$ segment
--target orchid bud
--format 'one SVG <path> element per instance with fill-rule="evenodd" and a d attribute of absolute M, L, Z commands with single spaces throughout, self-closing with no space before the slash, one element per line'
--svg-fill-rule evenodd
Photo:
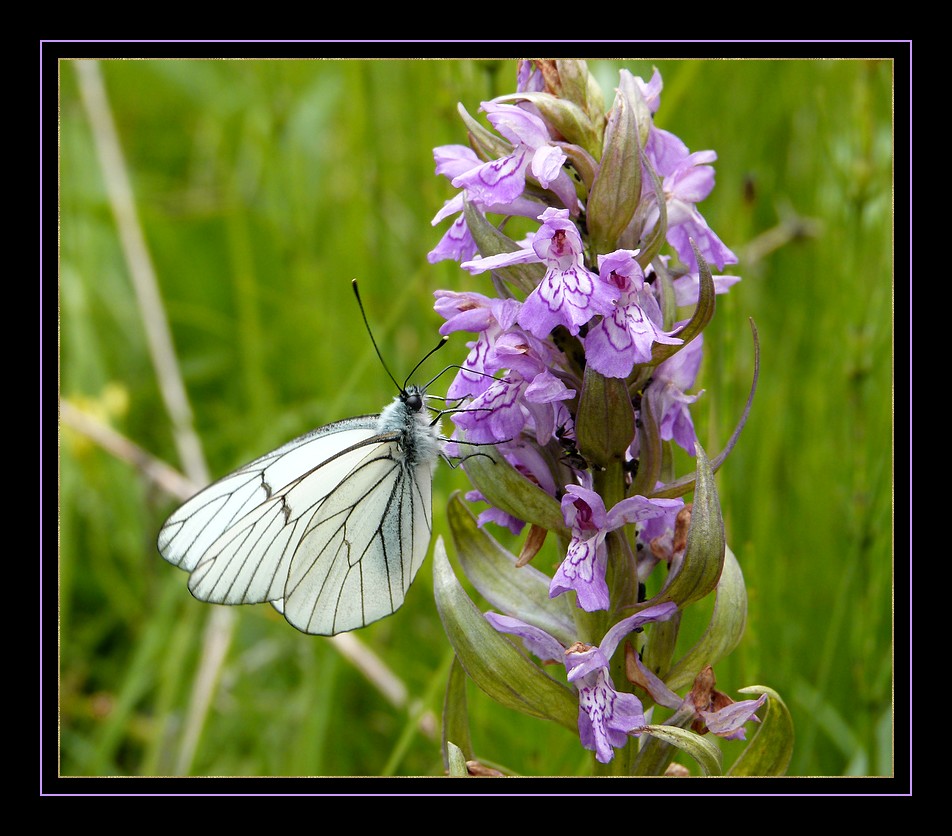
<path fill-rule="evenodd" d="M 587 210 L 587 223 L 594 253 L 606 253 L 617 248 L 619 238 L 630 222 L 638 206 L 641 196 L 641 148 L 634 109 L 620 88 L 608 117 L 599 169 L 588 195 Z"/>

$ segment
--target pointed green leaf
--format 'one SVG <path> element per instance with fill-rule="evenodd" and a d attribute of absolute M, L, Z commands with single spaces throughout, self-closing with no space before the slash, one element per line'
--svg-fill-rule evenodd
<path fill-rule="evenodd" d="M 604 149 L 596 178 L 591 188 L 586 206 L 586 217 L 590 240 L 596 254 L 609 252 L 617 248 L 619 239 L 635 213 L 641 198 L 641 177 L 640 150 L 633 112 L 624 95 L 619 90 L 609 116 L 604 139 Z"/>
<path fill-rule="evenodd" d="M 655 274 L 654 291 L 661 309 L 662 317 L 661 321 L 665 330 L 673 330 L 678 319 L 678 305 L 672 276 L 664 261 L 657 258 L 653 264 Z"/>
<path fill-rule="evenodd" d="M 646 735 L 641 738 L 637 751 L 633 755 L 630 765 L 630 775 L 635 776 L 656 776 L 663 775 L 676 754 L 676 748 L 659 738 L 651 735 Z M 666 720 L 664 725 L 668 727 L 673 726 L 682 728 L 690 723 L 693 718 L 693 708 L 680 710 Z"/>
<path fill-rule="evenodd" d="M 699 671 L 706 664 L 714 665 L 729 654 L 738 644 L 745 630 L 747 609 L 747 595 L 743 575 L 739 564 L 729 547 L 725 547 L 724 567 L 718 582 L 714 608 L 707 628 L 696 644 L 662 677 L 670 690 L 677 691 L 692 684 Z"/>
<path fill-rule="evenodd" d="M 469 457 L 464 466 L 466 472 L 474 486 L 493 506 L 526 522 L 567 537 L 570 533 L 564 522 L 559 502 L 516 470 L 494 447 L 481 447 L 479 455 Z"/>
<path fill-rule="evenodd" d="M 660 593 L 644 604 L 645 607 L 667 601 L 674 601 L 682 608 L 688 604 L 703 598 L 716 588 L 724 566 L 726 546 L 723 521 L 712 470 L 706 455 L 700 445 L 696 443 L 697 459 L 696 481 L 691 521 L 685 553 L 680 566 L 669 578 Z"/>
<path fill-rule="evenodd" d="M 653 126 L 653 116 L 646 100 L 643 95 L 632 90 L 633 80 L 629 74 L 628 78 L 620 78 L 620 88 L 625 92 L 633 111 L 639 139 L 641 147 L 644 148 L 647 143 L 650 132 Z"/>
<path fill-rule="evenodd" d="M 643 728 L 643 732 L 680 749 L 690 755 L 698 764 L 703 774 L 707 776 L 720 776 L 722 771 L 722 753 L 716 743 L 689 730 L 670 725 L 649 725 Z"/>
<path fill-rule="evenodd" d="M 462 750 L 464 761 L 473 758 L 473 750 L 470 735 L 465 687 L 466 683 L 466 673 L 455 656 L 449 672 L 443 706 L 442 727 L 442 743 L 444 767 L 450 769 L 450 740 L 455 741 L 456 748 Z"/>
<path fill-rule="evenodd" d="M 685 326 L 674 335 L 685 342 L 681 345 L 654 343 L 652 347 L 652 363 L 657 364 L 674 355 L 701 333 L 713 317 L 715 308 L 715 291 L 711 272 L 707 264 L 693 240 L 690 241 L 699 265 L 699 296 L 697 304 L 691 318 Z"/>
<path fill-rule="evenodd" d="M 571 605 L 567 596 L 549 597 L 550 578 L 530 565 L 516 567 L 517 558 L 480 527 L 460 494 L 456 492 L 450 498 L 447 509 L 447 519 L 463 572 L 480 594 L 496 609 L 505 614 L 514 615 L 546 631 L 567 646 L 575 640 L 575 629 Z"/>
<path fill-rule="evenodd" d="M 466 763 L 467 759 L 462 750 L 451 741 L 446 742 L 447 757 L 445 758 L 448 777 L 470 777 Z"/>
<path fill-rule="evenodd" d="M 568 99 L 577 104 L 594 120 L 604 117 L 604 97 L 601 86 L 589 70 L 586 60 L 581 59 L 556 59 L 555 63 L 557 68 L 561 89 L 558 93 L 560 97 Z"/>
<path fill-rule="evenodd" d="M 728 771 L 729 776 L 779 776 L 785 774 L 791 760 L 794 741 L 794 729 L 791 715 L 784 702 L 774 690 L 765 686 L 752 686 L 740 689 L 741 693 L 757 696 L 766 693 L 768 696 L 766 716 L 761 716 L 761 711 L 757 711 L 761 721 L 747 746 Z"/>
<path fill-rule="evenodd" d="M 446 634 L 467 674 L 488 695 L 503 705 L 531 716 L 555 721 L 566 728 L 577 732 L 578 701 L 574 691 L 550 677 L 511 642 L 493 628 L 467 595 L 457 580 L 448 560 L 442 538 L 438 538 L 434 548 L 433 570 L 436 605 Z"/>

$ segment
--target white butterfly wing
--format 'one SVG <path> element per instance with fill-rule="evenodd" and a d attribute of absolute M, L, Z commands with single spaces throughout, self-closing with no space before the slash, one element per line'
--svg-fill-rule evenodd
<path fill-rule="evenodd" d="M 189 582 L 189 590 L 200 600 L 224 604 L 260 603 L 283 597 L 290 564 L 296 556 L 304 531 L 323 501 L 356 471 L 359 462 L 380 443 L 374 433 L 351 445 L 355 433 L 340 433 L 339 443 L 348 445 L 314 466 L 310 457 L 315 452 L 325 453 L 325 443 L 316 452 L 310 443 L 291 458 L 308 457 L 300 460 L 293 480 L 229 526 L 225 532 L 211 544 L 193 570 Z M 269 467 L 266 474 L 273 475 L 273 468 Z"/>
<path fill-rule="evenodd" d="M 378 416 L 368 415 L 326 425 L 299 437 L 246 465 L 200 491 L 183 505 L 166 522 L 158 535 L 158 550 L 166 560 L 191 573 L 212 544 L 237 521 L 314 467 L 332 457 L 336 452 L 373 437 Z"/>
<path fill-rule="evenodd" d="M 432 461 L 408 466 L 396 440 L 375 446 L 344 481 L 325 499 L 304 529 L 290 567 L 282 609 L 288 621 L 303 632 L 328 635 L 359 628 L 395 612 L 403 603 L 407 592 L 426 555 L 432 530 L 431 507 Z"/>
<path fill-rule="evenodd" d="M 399 433 L 377 434 L 378 416 L 361 416 L 321 427 L 252 462 L 198 493 L 170 517 L 159 533 L 158 548 L 164 558 L 190 572 L 189 589 L 200 600 L 224 604 L 272 602 L 295 627 L 309 633 L 329 635 L 360 627 L 394 612 L 399 607 L 426 554 L 431 530 L 431 483 L 434 460 L 408 466 L 399 446 Z"/>

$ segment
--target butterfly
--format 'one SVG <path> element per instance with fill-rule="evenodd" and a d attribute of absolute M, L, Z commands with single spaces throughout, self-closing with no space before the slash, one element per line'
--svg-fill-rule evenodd
<path fill-rule="evenodd" d="M 158 534 L 158 550 L 166 560 L 190 573 L 188 588 L 198 600 L 221 604 L 272 603 L 295 628 L 310 634 L 331 635 L 359 628 L 394 613 L 400 607 L 426 555 L 432 531 L 432 478 L 447 441 L 440 434 L 439 414 L 430 418 L 425 387 L 398 384 L 401 393 L 377 415 L 356 416 L 319 427 L 238 469 L 196 494 L 169 517 Z"/>

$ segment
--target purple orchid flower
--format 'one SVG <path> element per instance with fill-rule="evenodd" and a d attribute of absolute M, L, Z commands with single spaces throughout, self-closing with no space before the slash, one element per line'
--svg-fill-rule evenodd
<path fill-rule="evenodd" d="M 542 660 L 559 660 L 565 665 L 568 681 L 575 685 L 579 696 L 578 726 L 581 743 L 586 749 L 594 750 L 599 761 L 606 764 L 614 758 L 614 749 L 626 745 L 629 735 L 636 735 L 646 724 L 642 703 L 633 694 L 616 690 L 609 672 L 610 660 L 622 639 L 634 630 L 650 622 L 668 620 L 678 609 L 672 601 L 650 607 L 615 624 L 606 634 L 597 647 L 577 642 L 567 648 L 546 631 L 509 616 L 488 613 L 484 616 L 498 631 L 519 636 L 528 650 Z"/>
<path fill-rule="evenodd" d="M 659 425 L 660 435 L 663 440 L 673 440 L 691 455 L 695 455 L 695 445 L 697 438 L 689 408 L 703 393 L 703 389 L 693 396 L 684 393 L 694 385 L 702 357 L 703 335 L 699 335 L 676 354 L 656 367 L 651 382 L 645 391 L 645 398 L 650 401 L 653 412 Z"/>
<path fill-rule="evenodd" d="M 480 106 L 498 132 L 513 144 L 513 151 L 507 156 L 481 164 L 452 178 L 455 187 L 464 189 L 471 199 L 485 206 L 496 204 L 506 206 L 522 196 L 525 190 L 527 170 L 546 189 L 553 191 L 573 215 L 578 213 L 578 200 L 571 179 L 562 167 L 566 159 L 564 152 L 552 143 L 546 124 L 540 117 L 516 105 L 485 102 Z"/>
<path fill-rule="evenodd" d="M 599 256 L 599 275 L 604 283 L 617 287 L 621 295 L 612 312 L 591 328 L 584 340 L 587 362 L 594 370 L 607 377 L 627 378 L 636 363 L 645 363 L 651 360 L 653 343 L 680 344 L 684 341 L 660 328 L 661 311 L 650 289 L 645 284 L 643 271 L 634 257 L 635 252 L 627 250 L 618 250 L 607 255 Z"/>
<path fill-rule="evenodd" d="M 573 531 L 566 557 L 553 577 L 549 591 L 551 598 L 570 590 L 576 591 L 578 607 L 588 612 L 609 609 L 610 599 L 606 576 L 608 550 L 605 541 L 608 533 L 627 524 L 640 522 L 669 513 L 671 509 L 683 507 L 683 501 L 679 499 L 650 499 L 637 495 L 621 501 L 608 512 L 600 495 L 580 485 L 568 485 L 561 504 L 563 517 Z"/>
<path fill-rule="evenodd" d="M 539 202 L 520 195 L 504 203 L 492 202 L 487 203 L 478 196 L 464 190 L 446 202 L 430 223 L 434 226 L 455 213 L 456 218 L 436 247 L 427 254 L 430 264 L 449 259 L 462 262 L 474 258 L 478 251 L 464 216 L 464 197 L 484 211 L 510 215 L 516 215 L 535 218 L 543 207 Z M 436 173 L 452 180 L 480 168 L 483 164 L 469 146 L 455 145 L 435 147 Z"/>
<path fill-rule="evenodd" d="M 652 126 L 645 149 L 646 156 L 662 180 L 668 225 L 667 240 L 690 271 L 697 272 L 699 268 L 689 239 L 693 239 L 704 258 L 722 270 L 726 264 L 737 263 L 737 257 L 710 228 L 695 206 L 709 195 L 714 186 L 714 169 L 710 164 L 718 158 L 714 151 L 689 152 L 688 148 L 676 135 Z M 647 228 L 658 221 L 660 214 L 656 205 L 647 217 Z M 643 187 L 646 196 L 653 200 L 653 189 L 650 178 L 644 178 Z"/>
<path fill-rule="evenodd" d="M 597 314 L 610 314 L 620 291 L 584 267 L 582 241 L 576 226 L 569 218 L 568 211 L 549 208 L 538 217 L 543 223 L 532 239 L 531 246 L 517 251 L 477 259 L 461 264 L 463 268 L 474 274 L 514 264 L 541 262 L 549 267 L 539 285 L 529 294 L 519 312 L 518 323 L 529 332 L 540 338 L 546 338 L 557 325 L 563 325 L 573 334 L 578 334 L 581 327 Z"/>

